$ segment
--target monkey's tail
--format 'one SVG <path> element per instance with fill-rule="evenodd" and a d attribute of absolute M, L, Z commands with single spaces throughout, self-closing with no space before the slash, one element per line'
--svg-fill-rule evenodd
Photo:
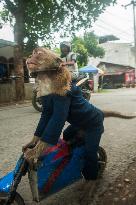
<path fill-rule="evenodd" d="M 130 115 L 124 114 L 120 112 L 112 111 L 110 111 L 102 110 L 104 114 L 105 119 L 107 117 L 113 117 L 125 119 L 131 119 L 136 118 L 136 114 Z"/>

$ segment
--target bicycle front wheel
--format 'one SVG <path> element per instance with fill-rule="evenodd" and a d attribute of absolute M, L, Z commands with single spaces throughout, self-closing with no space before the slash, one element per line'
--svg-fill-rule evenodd
<path fill-rule="evenodd" d="M 7 205 L 25 205 L 23 198 L 21 197 L 19 193 L 16 193 L 16 195 L 13 203 Z M 1 194 L 0 192 L 0 205 L 6 205 L 7 197 L 8 197 L 7 194 L 2 192 Z"/>

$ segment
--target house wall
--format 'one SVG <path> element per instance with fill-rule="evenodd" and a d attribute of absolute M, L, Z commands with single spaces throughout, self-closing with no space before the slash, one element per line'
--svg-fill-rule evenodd
<path fill-rule="evenodd" d="M 14 51 L 12 46 L 8 46 L 0 48 L 0 56 L 3 56 L 8 59 L 14 56 Z"/>
<path fill-rule="evenodd" d="M 15 101 L 16 95 L 15 89 L 15 85 L 14 82 L 15 84 L 14 80 L 12 83 L 0 83 L 0 103 L 5 103 Z M 2 56 L 6 58 L 8 61 L 8 59 L 13 57 L 14 55 L 14 47 L 10 46 L 5 46 L 7 47 L 1 47 L 0 50 L 0 56 Z M 25 87 L 25 98 L 26 100 L 30 100 L 32 97 L 33 84 L 31 83 L 25 83 L 24 85 Z M 27 78 L 27 81 L 26 82 L 29 80 Z"/>
<path fill-rule="evenodd" d="M 13 83 L 7 83 L 5 84 L 0 84 L 0 103 L 6 103 L 15 101 L 16 95 L 15 88 L 15 84 Z M 35 84 L 30 83 L 26 83 L 24 84 L 25 88 L 25 100 L 31 100 L 33 91 L 33 85 Z"/>
<path fill-rule="evenodd" d="M 134 50 L 134 47 L 129 43 L 123 43 L 107 42 L 108 43 L 100 44 L 100 46 L 104 48 L 105 52 L 105 56 L 102 58 L 89 58 L 89 60 L 88 64 L 90 64 L 96 66 L 101 62 L 111 63 L 116 64 L 127 66 L 129 66 L 135 68 L 136 68 L 135 56 L 134 56 L 136 53 Z"/>
<path fill-rule="evenodd" d="M 104 57 L 103 59 L 102 57 L 102 61 L 121 65 L 127 66 L 136 67 L 135 62 L 134 54 L 132 45 L 128 43 L 108 43 L 110 42 L 102 44 L 102 47 L 105 49 L 106 53 Z"/>

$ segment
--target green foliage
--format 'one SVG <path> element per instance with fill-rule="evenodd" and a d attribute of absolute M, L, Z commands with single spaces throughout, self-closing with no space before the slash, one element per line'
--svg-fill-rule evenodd
<path fill-rule="evenodd" d="M 103 57 L 105 53 L 103 48 L 98 45 L 99 42 L 97 36 L 92 32 L 87 32 L 89 33 L 85 33 L 84 37 L 85 47 L 87 48 L 89 55 L 89 56 L 98 57 Z"/>
<path fill-rule="evenodd" d="M 119 38 L 113 35 L 106 35 L 104 36 L 100 36 L 99 38 L 99 42 L 100 44 L 104 43 L 108 41 L 110 41 L 121 40 Z"/>
<path fill-rule="evenodd" d="M 15 22 L 18 23 L 18 16 L 22 16 L 23 29 L 22 31 L 22 38 L 26 45 L 26 49 L 34 47 L 38 44 L 38 39 L 40 39 L 46 43 L 48 43 L 52 40 L 53 42 L 53 37 L 51 38 L 52 34 L 56 31 L 60 31 L 62 34 L 62 36 L 71 34 L 80 29 L 81 28 L 85 28 L 90 27 L 91 23 L 96 20 L 100 13 L 102 13 L 106 7 L 110 5 L 111 3 L 115 3 L 115 0 L 96 0 L 98 1 L 90 0 L 28 0 L 1 0 L 4 6 L 2 13 L 0 13 L 3 22 L 10 21 L 10 23 L 15 25 Z"/>
<path fill-rule="evenodd" d="M 84 40 L 82 38 L 78 37 L 74 37 L 72 41 L 72 47 L 74 52 L 77 53 L 77 60 L 78 66 L 79 68 L 87 64 L 88 54 L 87 50 L 84 45 Z"/>
<path fill-rule="evenodd" d="M 60 56 L 61 54 L 60 48 L 55 47 L 53 50 L 54 50 L 54 52 Z"/>
<path fill-rule="evenodd" d="M 102 47 L 98 46 L 97 46 L 95 50 L 94 48 L 94 53 L 92 53 L 93 58 L 94 57 L 98 57 L 103 58 L 105 54 L 105 51 Z"/>
<path fill-rule="evenodd" d="M 0 10 L 1 23 L 0 21 L 1 24 L 5 22 L 5 23 L 9 20 L 8 16 L 9 18 L 9 14 L 8 10 L 2 10 L 1 12 Z"/>
<path fill-rule="evenodd" d="M 73 51 L 78 54 L 77 62 L 78 60 L 78 66 L 81 67 L 87 64 L 87 62 L 88 56 L 99 57 L 103 57 L 105 53 L 104 49 L 103 48 L 99 46 L 98 41 L 98 39 L 96 35 L 92 32 L 87 32 L 89 33 L 84 33 L 86 34 L 82 37 L 77 37 L 75 36 L 72 41 Z"/>

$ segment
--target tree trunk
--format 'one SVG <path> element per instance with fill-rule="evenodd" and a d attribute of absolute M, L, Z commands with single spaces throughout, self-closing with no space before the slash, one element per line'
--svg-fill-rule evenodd
<path fill-rule="evenodd" d="M 15 14 L 15 18 L 16 20 L 14 28 L 14 38 L 16 45 L 14 48 L 14 58 L 15 70 L 15 74 L 17 77 L 15 85 L 16 85 L 16 100 L 19 101 L 23 101 L 25 97 L 24 86 L 24 77 L 23 60 L 23 49 L 24 31 L 24 14 L 23 9 L 21 3 Z"/>
<path fill-rule="evenodd" d="M 20 45 L 16 45 L 14 48 L 14 60 L 15 70 L 15 74 L 17 77 L 15 82 L 16 94 L 16 100 L 19 101 L 23 101 L 25 97 L 24 86 L 24 75 L 23 62 L 22 49 Z"/>

